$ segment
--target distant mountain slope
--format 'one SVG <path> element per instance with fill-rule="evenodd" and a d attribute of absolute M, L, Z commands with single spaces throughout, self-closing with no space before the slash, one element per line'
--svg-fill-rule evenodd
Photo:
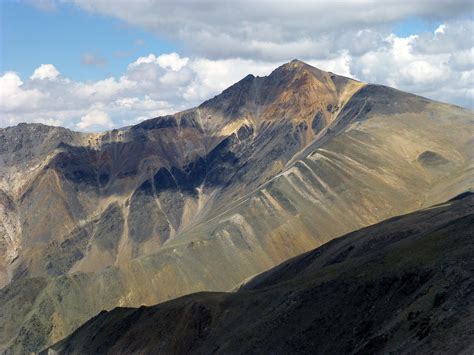
<path fill-rule="evenodd" d="M 267 77 L 248 76 L 198 107 L 173 115 L 155 118 L 133 126 L 98 134 L 77 133 L 62 128 L 23 124 L 0 130 L 0 160 L 0 286 L 0 347 L 19 352 L 36 351 L 64 337 L 102 309 L 157 303 L 197 291 L 224 291 L 286 259 L 307 251 L 343 234 L 397 215 L 438 203 L 472 187 L 472 111 L 437 102 L 382 86 L 366 84 L 319 70 L 299 61 L 293 61 L 276 69 Z"/>
<path fill-rule="evenodd" d="M 99 134 L 84 134 L 37 124 L 23 125 L 0 130 L 0 142 L 4 143 L 0 149 L 0 191 L 15 202 L 16 212 L 13 221 L 8 222 L 9 229 L 19 230 L 9 239 L 16 239 L 5 254 L 11 255 L 9 262 L 22 250 L 15 265 L 5 270 L 0 282 L 5 284 L 20 271 L 37 270 L 33 276 L 64 273 L 77 261 L 78 256 L 63 266 L 38 264 L 36 253 L 45 254 L 37 249 L 29 256 L 31 248 L 45 244 L 64 241 L 75 229 L 104 215 L 108 208 L 114 206 L 123 225 L 126 215 L 128 227 L 116 230 L 116 242 L 124 233 L 123 243 L 116 243 L 111 248 L 96 246 L 89 230 L 90 252 L 80 251 L 81 257 L 86 257 L 88 264 L 94 264 L 94 272 L 117 261 L 155 252 L 166 241 L 220 207 L 256 188 L 282 170 L 285 164 L 335 118 L 337 110 L 363 84 L 355 81 L 320 71 L 301 62 L 295 61 L 276 69 L 269 77 L 259 78 L 249 76 L 197 108 L 172 115 L 149 120 L 132 127 Z M 144 215 L 147 220 L 144 226 L 139 215 Z M 154 215 L 155 223 L 150 219 L 148 215 Z M 97 259 L 105 260 L 98 266 Z"/>
<path fill-rule="evenodd" d="M 319 248 L 290 260 L 254 278 L 235 293 L 197 293 L 151 307 L 129 308 L 118 308 L 108 312 L 102 312 L 82 326 L 71 335 L 51 348 L 59 354 L 183 353 L 316 353 L 320 354 L 415 353 L 471 353 L 474 349 L 474 223 L 474 194 L 468 193 L 452 201 L 410 214 L 388 220 L 337 239 Z"/>

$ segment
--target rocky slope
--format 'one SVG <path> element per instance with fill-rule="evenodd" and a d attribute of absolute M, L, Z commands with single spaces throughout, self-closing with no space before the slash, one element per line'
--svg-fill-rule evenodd
<path fill-rule="evenodd" d="M 139 353 L 144 354 L 167 353 L 179 354 L 200 353 L 295 353 L 348 354 L 387 353 L 470 353 L 474 350 L 474 239 L 474 194 L 468 193 L 446 203 L 410 214 L 394 218 L 334 240 L 319 248 L 290 260 L 250 280 L 237 293 L 197 293 L 151 307 L 121 308 L 102 312 L 82 326 L 70 336 L 52 347 L 49 353 L 70 354 L 118 354 Z"/>
<path fill-rule="evenodd" d="M 189 293 L 204 290 L 224 291 L 288 258 L 309 250 L 347 232 L 448 199 L 472 186 L 472 111 L 437 102 L 382 86 L 365 84 L 316 69 L 299 61 L 293 61 L 278 68 L 267 77 L 248 76 L 219 95 L 196 108 L 169 116 L 155 118 L 135 126 L 98 134 L 83 134 L 60 128 L 25 124 L 0 130 L 0 281 L 0 347 L 15 352 L 36 351 L 63 338 L 100 310 L 123 306 L 150 305 Z"/>

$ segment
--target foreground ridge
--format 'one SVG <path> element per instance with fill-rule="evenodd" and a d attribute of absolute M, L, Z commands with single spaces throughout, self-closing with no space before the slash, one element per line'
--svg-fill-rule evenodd
<path fill-rule="evenodd" d="M 473 258 L 474 194 L 469 192 L 453 200 L 431 208 L 385 221 L 334 240 L 321 247 L 283 263 L 275 268 L 252 279 L 235 293 L 197 293 L 151 307 L 119 308 L 98 314 L 69 337 L 50 348 L 62 354 L 85 353 L 183 353 L 311 353 L 376 353 L 399 352 L 429 353 L 433 352 L 450 353 L 471 352 L 474 348 L 474 302 L 472 298 L 474 266 Z"/>

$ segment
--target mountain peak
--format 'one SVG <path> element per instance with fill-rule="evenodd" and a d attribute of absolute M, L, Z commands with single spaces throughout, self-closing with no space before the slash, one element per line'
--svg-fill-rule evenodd
<path fill-rule="evenodd" d="M 283 70 L 289 70 L 289 71 L 298 69 L 307 69 L 312 71 L 316 71 L 324 73 L 326 73 L 326 72 L 309 64 L 298 59 L 294 59 L 282 65 L 276 69 L 274 70 L 277 71 L 278 69 Z"/>
<path fill-rule="evenodd" d="M 344 104 L 363 84 L 350 79 L 332 74 L 314 67 L 298 59 L 294 59 L 274 69 L 268 76 L 261 77 L 247 76 L 218 95 L 200 105 L 200 109 L 210 110 L 212 116 L 218 116 L 225 117 L 224 121 L 246 118 L 258 125 L 262 122 L 281 119 L 291 121 L 297 125 L 304 121 L 307 127 L 311 126 L 316 114 L 320 122 L 315 125 L 315 133 L 317 133 L 334 119 Z M 307 139 L 311 139 L 313 133 L 307 133 Z"/>
<path fill-rule="evenodd" d="M 277 78 L 289 82 L 296 79 L 300 78 L 304 76 L 308 76 L 322 83 L 326 83 L 330 80 L 332 80 L 337 77 L 338 78 L 344 78 L 329 72 L 325 71 L 311 65 L 302 61 L 297 59 L 292 60 L 276 68 L 270 75 L 270 77 Z"/>
<path fill-rule="evenodd" d="M 306 68 L 313 68 L 313 67 L 306 63 L 302 61 L 297 59 L 294 59 L 289 62 L 283 64 L 275 69 L 274 72 L 283 71 L 291 71 Z"/>
<path fill-rule="evenodd" d="M 298 59 L 294 59 L 289 62 L 285 64 L 285 65 L 293 67 L 299 67 L 308 66 L 310 65 Z"/>

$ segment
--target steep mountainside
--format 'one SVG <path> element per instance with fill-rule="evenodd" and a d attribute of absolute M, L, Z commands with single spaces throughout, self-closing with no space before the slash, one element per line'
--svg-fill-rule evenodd
<path fill-rule="evenodd" d="M 472 111 L 440 103 L 382 86 L 365 84 L 316 69 L 299 61 L 293 61 L 278 68 L 266 77 L 247 77 L 198 107 L 173 115 L 152 119 L 135 126 L 98 134 L 77 133 L 61 128 L 24 124 L 0 131 L 0 285 L 0 346 L 15 351 L 36 351 L 64 337 L 102 309 L 156 303 L 192 292 L 207 290 L 224 291 L 288 258 L 309 250 L 347 232 L 448 199 L 472 187 Z"/>
<path fill-rule="evenodd" d="M 283 353 L 357 354 L 380 353 L 472 353 L 474 349 L 474 238 L 474 194 L 468 193 L 446 203 L 400 217 L 394 218 L 334 240 L 319 248 L 290 260 L 254 278 L 235 293 L 197 293 L 151 307 L 119 308 L 99 314 L 52 348 L 60 354 L 183 353 Z"/>

